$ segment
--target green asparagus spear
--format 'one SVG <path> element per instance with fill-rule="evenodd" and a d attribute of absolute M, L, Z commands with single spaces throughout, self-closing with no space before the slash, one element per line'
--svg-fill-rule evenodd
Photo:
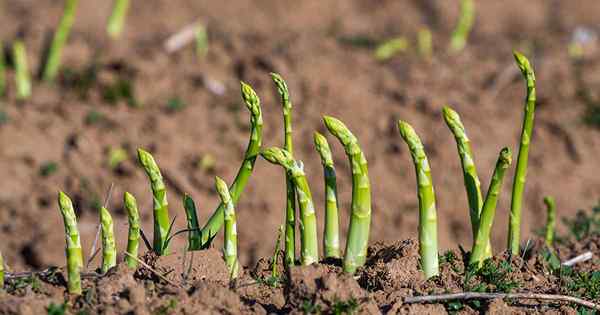
<path fill-rule="evenodd" d="M 418 31 L 418 35 L 417 39 L 418 43 L 418 51 L 419 55 L 425 59 L 429 59 L 431 57 L 433 49 L 432 46 L 432 35 L 431 31 L 427 28 L 423 28 Z"/>
<path fill-rule="evenodd" d="M 198 23 L 196 27 L 195 37 L 196 49 L 196 55 L 200 58 L 204 57 L 207 53 L 209 48 L 208 36 L 206 28 L 203 24 L 199 23 Z"/>
<path fill-rule="evenodd" d="M 236 204 L 247 183 L 249 178 L 252 173 L 257 156 L 260 150 L 262 139 L 262 129 L 263 123 L 260 105 L 260 100 L 252 88 L 247 84 L 241 82 L 241 86 L 242 96 L 247 107 L 251 113 L 251 117 L 250 121 L 251 125 L 250 139 L 244 156 L 244 160 L 235 178 L 233 183 L 229 188 L 234 205 Z M 211 216 L 208 221 L 202 229 L 202 246 L 205 247 L 220 229 L 223 223 L 223 216 L 224 206 L 222 202 Z"/>
<path fill-rule="evenodd" d="M 364 265 L 366 259 L 370 228 L 371 220 L 371 195 L 367 161 L 358 143 L 357 139 L 341 121 L 333 117 L 328 116 L 324 116 L 323 119 L 326 126 L 330 133 L 336 137 L 342 144 L 350 162 L 352 173 L 352 211 L 348 233 L 343 266 L 344 271 L 348 273 L 354 273 L 358 267 Z"/>
<path fill-rule="evenodd" d="M 82 293 L 80 272 L 83 267 L 83 258 L 79 232 L 77 226 L 76 215 L 71 200 L 64 192 L 60 191 L 58 197 L 59 208 L 63 217 L 66 236 L 67 273 L 68 290 L 70 294 L 80 295 Z"/>
<path fill-rule="evenodd" d="M 509 148 L 504 147 L 500 152 L 498 160 L 492 177 L 483 208 L 481 213 L 479 226 L 476 238 L 473 244 L 469 265 L 477 264 L 477 268 L 481 267 L 484 260 L 488 258 L 485 250 L 490 242 L 490 234 L 495 214 L 499 194 L 501 190 L 504 176 L 506 170 L 510 165 L 512 161 L 512 154 Z"/>
<path fill-rule="evenodd" d="M 116 245 L 114 235 L 114 230 L 112 217 L 106 208 L 102 207 L 100 210 L 100 217 L 102 236 L 102 273 L 106 273 L 110 269 L 116 265 Z"/>
<path fill-rule="evenodd" d="M 267 161 L 284 167 L 294 182 L 300 210 L 300 221 L 301 253 L 301 261 L 302 265 L 308 265 L 318 262 L 318 245 L 317 228 L 315 211 L 311 192 L 304 172 L 302 163 L 294 160 L 290 153 L 282 149 L 272 147 L 262 151 L 261 154 Z"/>
<path fill-rule="evenodd" d="M 115 0 L 114 3 L 113 10 L 108 22 L 107 29 L 108 34 L 114 39 L 118 38 L 122 31 L 127 13 L 130 4 L 130 0 Z"/>
<path fill-rule="evenodd" d="M 295 261 L 295 198 L 296 200 L 294 182 L 286 171 L 286 193 L 287 199 L 286 206 L 285 247 L 285 261 L 288 266 L 294 265 Z M 289 94 L 286 82 L 283 79 L 279 74 L 271 73 L 271 76 L 277 87 L 278 92 L 280 95 L 283 109 L 284 127 L 284 149 L 293 155 L 292 130 L 292 119 L 291 114 L 292 108 L 292 104 L 289 98 Z"/>
<path fill-rule="evenodd" d="M 508 247 L 513 255 L 519 255 L 522 199 L 525 186 L 530 142 L 534 124 L 534 117 L 536 98 L 535 77 L 533 69 L 528 59 L 521 54 L 515 51 L 514 54 L 515 59 L 526 81 L 527 89 L 527 94 L 525 104 L 525 110 L 519 150 L 513 184 L 511 206 L 511 210 L 509 222 L 509 230 Z"/>
<path fill-rule="evenodd" d="M 451 36 L 450 51 L 455 53 L 463 50 L 466 44 L 468 37 L 473 25 L 475 17 L 475 0 L 461 0 L 460 17 L 457 25 Z"/>
<path fill-rule="evenodd" d="M 129 224 L 127 251 L 130 255 L 126 255 L 125 260 L 127 264 L 130 268 L 137 268 L 138 262 L 132 257 L 138 257 L 139 244 L 140 236 L 140 222 L 139 213 L 136 200 L 133 195 L 125 191 L 124 196 L 124 204 L 127 211 Z"/>
<path fill-rule="evenodd" d="M 197 212 L 195 204 L 193 200 L 189 195 L 185 194 L 183 198 L 183 202 L 184 208 L 186 212 L 188 233 L 188 250 L 192 251 L 196 250 L 200 250 L 202 247 L 201 236 L 201 231 L 199 225 L 199 221 L 197 216 Z"/>
<path fill-rule="evenodd" d="M 554 198 L 550 196 L 544 197 L 544 202 L 547 208 L 547 218 L 545 236 L 545 242 L 548 247 L 552 247 L 553 245 L 555 231 L 556 219 L 556 208 Z"/>
<path fill-rule="evenodd" d="M 426 278 L 438 275 L 438 251 L 437 228 L 437 216 L 435 202 L 435 196 L 429 163 L 420 139 L 411 126 L 407 123 L 403 121 L 399 121 L 398 126 L 402 137 L 409 147 L 416 171 L 419 205 L 419 236 L 420 254 L 423 268 Z"/>
<path fill-rule="evenodd" d="M 168 254 L 167 244 L 165 243 L 169 233 L 170 223 L 167 198 L 166 193 L 166 188 L 159 168 L 151 154 L 142 149 L 138 149 L 138 158 L 140 163 L 144 169 L 150 181 L 153 194 L 154 218 L 154 229 L 153 250 L 159 255 L 164 255 Z"/>
<path fill-rule="evenodd" d="M 1 251 L 0 254 L 0 290 L 2 290 L 4 286 L 4 262 L 3 257 Z"/>
<path fill-rule="evenodd" d="M 47 82 L 53 82 L 57 76 L 61 61 L 62 50 L 67 40 L 75 17 L 75 13 L 78 2 L 78 0 L 66 0 L 63 15 L 56 30 L 49 50 L 42 75 L 43 80 Z"/>
<path fill-rule="evenodd" d="M 336 174 L 333 160 L 329 145 L 326 139 L 322 134 L 315 132 L 314 135 L 314 141 L 315 147 L 320 156 L 324 171 L 325 193 L 326 198 L 325 207 L 325 222 L 323 243 L 324 249 L 324 254 L 326 258 L 340 258 L 339 226 L 338 209 L 337 193 Z"/>
<path fill-rule="evenodd" d="M 16 40 L 13 44 L 13 59 L 14 61 L 17 92 L 17 100 L 24 100 L 29 98 L 31 94 L 31 83 L 27 60 L 26 48 L 22 40 Z"/>
<path fill-rule="evenodd" d="M 231 279 L 237 278 L 239 270 L 237 251 L 237 238 L 236 219 L 234 205 L 226 183 L 220 177 L 215 177 L 215 187 L 225 208 L 224 211 L 224 246 L 223 251 L 225 260 L 229 270 Z"/>

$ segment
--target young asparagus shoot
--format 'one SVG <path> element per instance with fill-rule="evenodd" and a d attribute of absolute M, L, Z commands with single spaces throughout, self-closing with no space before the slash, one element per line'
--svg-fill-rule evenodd
<path fill-rule="evenodd" d="M 552 247 L 553 245 L 555 232 L 556 218 L 556 207 L 554 199 L 551 195 L 544 197 L 544 202 L 546 206 L 547 210 L 547 219 L 545 231 L 545 242 L 548 247 Z"/>
<path fill-rule="evenodd" d="M 431 31 L 427 28 L 423 28 L 418 31 L 417 38 L 418 52 L 421 57 L 425 59 L 427 59 L 431 58 L 432 53 L 433 49 L 432 40 L 432 35 Z"/>
<path fill-rule="evenodd" d="M 308 265 L 318 262 L 318 242 L 316 218 L 312 195 L 304 172 L 302 163 L 294 160 L 290 153 L 282 149 L 272 147 L 262 151 L 261 154 L 268 162 L 282 166 L 287 172 L 293 180 L 299 205 L 300 213 L 300 221 L 301 255 L 300 259 L 302 265 Z"/>
<path fill-rule="evenodd" d="M 153 250 L 159 255 L 166 255 L 168 252 L 167 244 L 165 242 L 168 237 L 170 223 L 167 198 L 166 193 L 166 187 L 164 183 L 162 175 L 159 168 L 151 154 L 142 149 L 138 149 L 138 158 L 140 163 L 144 169 L 150 181 L 151 187 L 153 194 L 154 235 L 153 242 Z"/>
<path fill-rule="evenodd" d="M 24 100 L 29 98 L 31 94 L 31 82 L 30 75 L 27 62 L 27 57 L 25 45 L 22 40 L 16 40 L 13 44 L 13 58 L 15 70 L 15 74 L 17 93 L 17 100 Z"/>
<path fill-rule="evenodd" d="M 404 37 L 398 37 L 386 41 L 377 46 L 374 53 L 374 56 L 377 61 L 385 61 L 395 56 L 400 53 L 404 52 L 408 49 L 409 43 L 408 45 L 408 40 Z"/>
<path fill-rule="evenodd" d="M 125 260 L 128 266 L 133 269 L 137 268 L 139 262 L 134 258 L 138 257 L 140 234 L 140 222 L 139 213 L 136 200 L 133 195 L 125 191 L 124 196 L 124 204 L 127 212 L 129 225 L 128 235 L 127 252 L 130 255 L 126 255 Z"/>
<path fill-rule="evenodd" d="M 366 259 L 371 220 L 371 200 L 370 181 L 368 175 L 368 167 L 366 159 L 360 147 L 357 139 L 341 121 L 333 117 L 328 116 L 324 116 L 323 119 L 326 126 L 330 133 L 336 137 L 342 144 L 350 162 L 352 173 L 352 189 L 351 216 L 347 239 L 345 254 L 343 264 L 343 270 L 348 273 L 354 273 L 358 267 L 364 265 Z"/>
<path fill-rule="evenodd" d="M 475 0 L 461 0 L 460 11 L 460 15 L 458 23 L 456 27 L 451 36 L 450 47 L 449 46 L 450 52 L 454 53 L 462 51 L 466 45 L 469 34 L 471 31 L 475 18 Z"/>
<path fill-rule="evenodd" d="M 244 155 L 244 159 L 232 185 L 229 188 L 234 205 L 236 204 L 242 193 L 253 171 L 256 159 L 260 151 L 262 139 L 262 129 L 263 123 L 260 105 L 260 100 L 250 85 L 241 81 L 241 93 L 246 106 L 249 110 L 251 114 L 250 122 L 251 126 L 250 137 L 248 145 Z M 208 246 L 223 224 L 223 216 L 224 206 L 221 202 L 218 207 L 213 213 L 202 229 L 202 247 Z"/>
<path fill-rule="evenodd" d="M 186 214 L 187 221 L 188 235 L 188 250 L 191 251 L 199 250 L 202 248 L 201 235 L 201 231 L 199 225 L 199 220 L 198 220 L 196 207 L 193 199 L 186 193 L 183 198 L 183 203 Z"/>
<path fill-rule="evenodd" d="M 130 5 L 130 0 L 114 0 L 113 10 L 109 18 L 107 26 L 107 31 L 110 37 L 117 39 L 121 35 L 125 21 L 128 9 Z"/>
<path fill-rule="evenodd" d="M 195 47 L 197 56 L 200 58 L 204 57 L 207 54 L 209 45 L 208 40 L 208 36 L 206 28 L 202 23 L 198 23 L 196 27 L 195 36 L 195 43 L 196 43 Z"/>
<path fill-rule="evenodd" d="M 65 5 L 63 15 L 56 30 L 47 55 L 42 75 L 43 80 L 47 82 L 53 82 L 57 76 L 61 61 L 62 50 L 68 38 L 75 17 L 75 13 L 78 2 L 78 0 L 65 0 Z"/>
<path fill-rule="evenodd" d="M 476 238 L 479 225 L 480 215 L 483 204 L 483 199 L 480 186 L 480 181 L 478 177 L 469 139 L 464 126 L 461 121 L 459 114 L 448 106 L 443 107 L 443 117 L 445 121 L 455 138 L 463 172 L 464 182 L 466 190 L 469 207 L 469 212 L 471 224 L 473 241 L 474 242 Z M 486 251 L 486 258 L 491 257 L 491 244 L 488 244 Z"/>
<path fill-rule="evenodd" d="M 80 235 L 78 230 L 75 212 L 71 200 L 64 192 L 60 191 L 58 195 L 58 204 L 63 218 L 66 236 L 67 273 L 68 293 L 78 295 L 82 293 L 80 272 L 83 267 L 83 257 L 80 239 Z"/>
<path fill-rule="evenodd" d="M 4 262 L 3 257 L 1 251 L 0 254 L 0 290 L 2 290 L 4 286 Z"/>
<path fill-rule="evenodd" d="M 100 212 L 100 216 L 102 240 L 102 273 L 106 273 L 110 269 L 116 266 L 116 244 L 114 234 L 114 230 L 113 221 L 111 216 L 109 212 L 105 207 L 101 207 Z"/>
<path fill-rule="evenodd" d="M 237 252 L 237 238 L 236 219 L 234 205 L 229 190 L 225 181 L 218 177 L 215 177 L 215 186 L 221 200 L 225 207 L 224 212 L 224 245 L 223 252 L 226 263 L 230 273 L 230 278 L 233 279 L 237 278 L 239 270 L 239 266 Z"/>
<path fill-rule="evenodd" d="M 286 172 L 286 204 L 285 257 L 285 261 L 286 265 L 291 266 L 295 264 L 295 227 L 296 223 L 295 216 L 296 209 L 295 200 L 296 200 L 295 189 L 293 180 L 288 172 Z M 291 114 L 292 110 L 292 104 L 290 100 L 287 84 L 279 74 L 271 73 L 272 79 L 276 85 L 278 92 L 280 96 L 283 109 L 284 127 L 284 144 L 283 149 L 293 155 L 292 130 L 292 118 Z"/>
<path fill-rule="evenodd" d="M 315 147 L 320 156 L 324 171 L 325 193 L 326 198 L 325 205 L 325 222 L 323 244 L 325 258 L 340 258 L 341 253 L 340 249 L 338 208 L 336 174 L 333 159 L 329 145 L 326 139 L 322 134 L 315 132 L 314 135 L 314 141 Z"/>
<path fill-rule="evenodd" d="M 525 186 L 530 145 L 534 123 L 534 117 L 536 98 L 535 75 L 532 67 L 528 59 L 523 55 L 515 51 L 514 56 L 518 66 L 526 80 L 527 92 L 520 143 L 515 173 L 513 183 L 511 205 L 511 211 L 509 221 L 509 225 L 508 248 L 513 255 L 519 255 L 522 199 Z"/>
<path fill-rule="evenodd" d="M 476 264 L 478 269 L 483 265 L 483 261 L 488 258 L 486 250 L 490 241 L 490 235 L 496 209 L 499 193 L 500 193 L 505 172 L 512 162 L 512 154 L 510 149 L 505 147 L 500 152 L 499 156 L 488 190 L 481 214 L 477 235 L 472 248 L 469 265 Z"/>
<path fill-rule="evenodd" d="M 437 217 L 435 202 L 435 196 L 429 163 L 422 143 L 420 139 L 412 127 L 407 123 L 403 121 L 399 121 L 398 126 L 402 137 L 408 145 L 415 167 L 416 173 L 419 204 L 419 239 L 421 262 L 426 279 L 435 276 L 439 274 L 438 263 Z"/>

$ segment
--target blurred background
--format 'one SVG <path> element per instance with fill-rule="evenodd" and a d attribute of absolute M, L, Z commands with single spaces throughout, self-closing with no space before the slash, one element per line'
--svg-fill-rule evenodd
<path fill-rule="evenodd" d="M 0 1 L 0 38 L 7 52 L 6 95 L 0 98 L 0 246 L 8 266 L 15 270 L 43 268 L 49 265 L 64 265 L 64 229 L 55 198 L 61 189 L 73 198 L 79 219 L 84 251 L 87 255 L 95 234 L 99 210 L 112 182 L 115 186 L 107 204 L 115 218 L 119 250 L 125 248 L 127 221 L 121 198 L 126 190 L 137 196 L 146 234 L 152 234 L 152 196 L 146 176 L 137 163 L 135 151 L 139 146 L 153 153 L 166 178 L 171 215 L 177 215 L 176 230 L 186 227 L 181 198 L 187 192 L 196 200 L 202 225 L 219 203 L 213 187 L 215 174 L 231 183 L 241 162 L 248 137 L 249 115 L 240 98 L 239 80 L 252 84 L 262 100 L 265 146 L 283 145 L 282 110 L 268 72 L 278 72 L 286 79 L 292 98 L 295 157 L 303 161 L 314 196 L 321 233 L 323 220 L 323 181 L 321 164 L 313 146 L 313 131 L 326 132 L 321 120 L 323 113 L 341 118 L 357 136 L 368 160 L 373 194 L 372 242 L 417 237 L 418 209 L 414 169 L 408 151 L 395 126 L 399 118 L 412 124 L 423 140 L 430 161 L 437 197 L 440 249 L 471 246 L 468 210 L 456 145 L 441 116 L 441 107 L 448 104 L 459 112 L 470 136 L 482 186 L 485 193 L 500 147 L 509 146 L 516 154 L 522 121 L 525 85 L 511 55 L 514 48 L 528 56 L 536 69 L 538 99 L 534 135 L 531 146 L 522 224 L 523 243 L 545 224 L 544 195 L 555 195 L 560 217 L 593 207 L 600 198 L 600 62 L 597 37 L 600 30 L 600 2 L 593 0 L 476 1 L 474 23 L 464 50 L 449 52 L 450 38 L 460 18 L 460 1 L 423 0 L 405 1 L 220 1 L 160 0 L 132 1 L 120 38 L 110 38 L 105 27 L 112 8 L 112 1 L 79 1 L 71 33 L 65 46 L 58 78 L 54 84 L 41 83 L 35 76 L 42 65 L 44 44 L 60 21 L 65 2 L 53 0 Z M 260 159 L 237 208 L 241 261 L 246 265 L 272 253 L 279 225 L 284 222 L 285 180 L 282 169 Z M 328 135 L 336 160 L 343 236 L 348 222 L 351 192 L 349 164 L 338 141 Z M 10 50 L 16 39 L 24 42 L 33 85 L 31 97 L 18 101 Z M 505 181 L 493 230 L 495 251 L 505 249 L 513 166 Z M 193 36 L 166 48 L 165 43 L 174 36 L 186 37 L 191 27 Z M 175 247 L 184 247 L 186 236 L 177 237 Z M 206 30 L 206 39 L 197 39 L 198 30 Z M 213 245 L 220 248 L 221 232 Z"/>

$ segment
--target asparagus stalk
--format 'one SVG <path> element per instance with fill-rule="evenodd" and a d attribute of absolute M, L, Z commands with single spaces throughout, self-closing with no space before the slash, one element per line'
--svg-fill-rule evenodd
<path fill-rule="evenodd" d="M 483 207 L 481 214 L 479 226 L 476 238 L 473 244 L 469 264 L 471 265 L 476 264 L 479 269 L 482 265 L 484 260 L 488 258 L 487 256 L 486 249 L 490 241 L 490 234 L 496 210 L 499 192 L 500 193 L 505 172 L 512 162 L 512 154 L 510 149 L 505 147 L 500 152 L 499 157 L 490 184 Z"/>
<path fill-rule="evenodd" d="M 57 76 L 61 61 L 62 50 L 66 42 L 75 17 L 75 13 L 78 2 L 78 0 L 66 0 L 63 15 L 54 35 L 47 57 L 42 75 L 43 80 L 47 82 L 53 82 Z"/>
<path fill-rule="evenodd" d="M 547 218 L 545 236 L 545 242 L 548 247 L 552 247 L 554 239 L 555 232 L 556 218 L 556 208 L 554 198 L 550 196 L 544 197 L 544 202 L 547 208 Z"/>
<path fill-rule="evenodd" d="M 233 279 L 237 278 L 239 269 L 237 250 L 237 238 L 236 219 L 234 205 L 226 183 L 220 177 L 215 177 L 215 186 L 221 200 L 225 207 L 224 212 L 224 246 L 223 250 L 225 261 L 230 273 L 230 278 Z"/>
<path fill-rule="evenodd" d="M 370 183 L 368 175 L 368 167 L 366 159 L 358 143 L 357 139 L 341 121 L 333 117 L 328 116 L 324 116 L 324 122 L 329 132 L 337 138 L 342 144 L 350 162 L 352 171 L 352 211 L 348 233 L 343 266 L 344 271 L 348 273 L 354 273 L 358 267 L 364 265 L 366 259 L 370 228 L 371 220 L 371 200 Z"/>
<path fill-rule="evenodd" d="M 325 258 L 340 258 L 339 226 L 337 192 L 336 175 L 333 159 L 329 145 L 326 139 L 322 134 L 315 132 L 314 135 L 314 141 L 315 147 L 320 156 L 324 171 L 325 193 L 326 198 L 325 205 L 325 222 L 323 244 Z"/>
<path fill-rule="evenodd" d="M 197 24 L 195 33 L 196 53 L 199 58 L 204 57 L 207 53 L 209 48 L 208 37 L 207 31 L 205 26 L 203 24 L 199 23 Z"/>
<path fill-rule="evenodd" d="M 17 93 L 17 100 L 24 100 L 29 98 L 31 94 L 31 83 L 30 76 L 28 68 L 27 59 L 26 49 L 24 44 L 22 40 L 16 40 L 13 44 L 13 61 L 14 59 Z"/>
<path fill-rule="evenodd" d="M 183 203 L 186 214 L 187 219 L 188 237 L 188 250 L 192 251 L 196 250 L 200 250 L 202 248 L 201 235 L 201 231 L 199 225 L 199 220 L 198 220 L 196 207 L 193 199 L 186 193 L 183 198 Z"/>
<path fill-rule="evenodd" d="M 272 274 L 271 272 L 271 277 L 275 279 L 279 277 L 279 275 L 277 265 L 277 260 L 280 252 L 280 248 L 281 238 L 284 233 L 284 227 L 285 226 L 281 225 L 278 230 L 278 235 L 275 246 L 274 252 L 271 259 L 271 268 Z"/>
<path fill-rule="evenodd" d="M 463 50 L 466 44 L 468 37 L 473 25 L 475 17 L 475 0 L 461 0 L 460 11 L 460 15 L 458 23 L 456 27 L 451 36 L 450 51 L 455 53 Z"/>
<path fill-rule="evenodd" d="M 252 173 L 257 156 L 260 150 L 262 139 L 262 129 L 263 123 L 260 105 L 260 100 L 252 88 L 247 84 L 241 81 L 241 88 L 242 96 L 247 107 L 251 113 L 250 124 L 251 122 L 251 129 L 249 143 L 244 155 L 244 160 L 235 178 L 233 183 L 229 188 L 234 205 L 236 204 L 247 183 L 249 178 Z M 224 206 L 221 202 L 218 207 L 213 213 L 202 229 L 202 247 L 206 247 L 214 237 L 221 227 L 223 223 L 223 216 Z"/>
<path fill-rule="evenodd" d="M 409 147 L 415 168 L 416 172 L 419 204 L 419 236 L 420 254 L 423 268 L 426 278 L 430 278 L 439 274 L 438 263 L 437 216 L 435 202 L 435 196 L 429 163 L 420 139 L 412 127 L 407 123 L 403 121 L 399 121 L 398 126 L 402 137 Z"/>
<path fill-rule="evenodd" d="M 166 255 L 168 251 L 166 240 L 168 236 L 170 225 L 166 188 L 159 168 L 151 154 L 142 149 L 138 149 L 138 158 L 140 163 L 144 169 L 150 181 L 153 194 L 154 235 L 153 242 L 153 250 L 159 255 Z"/>
<path fill-rule="evenodd" d="M 109 35 L 114 39 L 118 38 L 122 31 L 127 13 L 130 4 L 130 0 L 115 0 L 112 13 L 108 20 L 107 31 Z"/>
<path fill-rule="evenodd" d="M 66 236 L 67 275 L 68 291 L 69 293 L 79 295 L 82 293 L 80 272 L 83 267 L 83 258 L 79 232 L 77 226 L 76 215 L 71 200 L 64 192 L 60 191 L 58 197 L 59 207 L 63 218 Z"/>
<path fill-rule="evenodd" d="M 133 195 L 125 191 L 124 196 L 124 202 L 126 210 L 128 215 L 129 227 L 128 235 L 127 252 L 130 255 L 126 255 L 125 260 L 127 264 L 130 268 L 137 268 L 139 262 L 134 258 L 137 258 L 139 249 L 140 229 L 140 222 L 139 213 L 136 200 Z"/>
<path fill-rule="evenodd" d="M 469 212 L 471 223 L 473 242 L 475 241 L 479 225 L 480 215 L 483 204 L 483 199 L 480 187 L 480 181 L 478 177 L 469 139 L 466 133 L 464 126 L 461 121 L 459 114 L 446 105 L 443 109 L 443 117 L 445 121 L 455 138 L 463 172 L 464 179 L 464 183 L 466 190 L 469 207 Z M 491 246 L 491 242 L 486 247 L 486 258 L 490 258 L 492 253 Z"/>
<path fill-rule="evenodd" d="M 261 154 L 267 161 L 284 167 L 294 182 L 299 205 L 300 215 L 301 257 L 301 265 L 308 265 L 318 262 L 318 245 L 317 228 L 315 211 L 311 192 L 304 172 L 302 163 L 294 160 L 290 153 L 285 150 L 273 147 L 262 151 Z"/>
<path fill-rule="evenodd" d="M 425 59 L 429 59 L 431 57 L 433 49 L 432 46 L 432 35 L 431 31 L 427 28 L 423 28 L 418 31 L 417 39 L 418 51 L 419 55 Z"/>
<path fill-rule="evenodd" d="M 3 257 L 1 251 L 0 254 L 0 290 L 2 290 L 4 286 L 4 262 Z"/>
<path fill-rule="evenodd" d="M 522 198 L 525 186 L 530 142 L 534 124 L 534 117 L 536 97 L 535 76 L 533 69 L 528 59 L 520 53 L 515 51 L 514 54 L 515 59 L 526 81 L 527 89 L 527 94 L 525 104 L 525 111 L 518 155 L 512 190 L 511 210 L 509 222 L 509 228 L 508 247 L 513 255 L 518 255 L 519 251 Z"/>
<path fill-rule="evenodd" d="M 295 200 L 296 198 L 293 180 L 286 171 L 286 194 L 287 198 L 286 207 L 285 244 L 285 263 L 289 266 L 294 265 L 295 261 L 295 209 Z M 278 92 L 280 95 L 283 109 L 284 127 L 284 144 L 283 149 L 293 155 L 292 130 L 292 119 L 291 114 L 292 108 L 292 104 L 289 98 L 289 94 L 286 82 L 283 79 L 279 74 L 271 73 L 271 76 L 277 87 Z"/>
<path fill-rule="evenodd" d="M 113 221 L 111 216 L 109 212 L 105 207 L 101 207 L 100 212 L 100 217 L 102 236 L 102 273 L 106 273 L 110 269 L 116 266 L 116 245 L 114 236 L 114 232 Z"/>

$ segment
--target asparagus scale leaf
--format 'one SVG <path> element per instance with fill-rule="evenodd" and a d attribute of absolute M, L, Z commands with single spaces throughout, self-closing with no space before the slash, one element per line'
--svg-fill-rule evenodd
<path fill-rule="evenodd" d="M 110 269 L 116 266 L 116 244 L 114 234 L 114 226 L 112 218 L 109 212 L 105 207 L 101 207 L 100 212 L 101 231 L 102 237 L 102 273 L 106 273 Z"/>
<path fill-rule="evenodd" d="M 138 257 L 140 234 L 140 222 L 139 213 L 136 200 L 133 195 L 125 191 L 124 196 L 124 202 L 125 208 L 127 212 L 129 225 L 128 236 L 127 250 L 125 251 L 130 255 L 126 255 L 125 260 L 129 268 L 137 269 L 138 261 L 134 258 Z"/>
<path fill-rule="evenodd" d="M 75 212 L 71 200 L 64 192 L 60 191 L 58 195 L 58 200 L 59 208 L 63 217 L 66 237 L 67 272 L 67 277 L 68 293 L 78 295 L 82 293 L 80 272 L 83 267 L 83 257 L 79 232 L 77 226 L 77 222 Z"/>
<path fill-rule="evenodd" d="M 226 183 L 220 177 L 215 177 L 215 186 L 222 202 L 225 206 L 224 215 L 224 245 L 223 252 L 227 267 L 228 267 L 231 279 L 237 278 L 239 270 L 239 266 L 237 252 L 237 233 L 235 212 L 233 202 Z"/>
<path fill-rule="evenodd" d="M 344 271 L 348 273 L 354 273 L 358 267 L 364 265 L 366 259 L 371 220 L 371 200 L 370 181 L 368 175 L 368 167 L 366 159 L 358 143 L 357 139 L 341 121 L 331 116 L 324 116 L 323 120 L 329 132 L 337 138 L 343 146 L 351 165 L 352 175 L 352 189 L 351 216 L 343 265 Z"/>
<path fill-rule="evenodd" d="M 435 196 L 429 163 L 422 143 L 420 139 L 412 127 L 407 123 L 403 121 L 399 121 L 398 126 L 402 137 L 408 145 L 415 167 L 416 173 L 419 204 L 419 237 L 420 253 L 423 270 L 426 278 L 430 278 L 439 274 L 438 253 L 437 224 L 437 214 L 435 202 Z"/>

